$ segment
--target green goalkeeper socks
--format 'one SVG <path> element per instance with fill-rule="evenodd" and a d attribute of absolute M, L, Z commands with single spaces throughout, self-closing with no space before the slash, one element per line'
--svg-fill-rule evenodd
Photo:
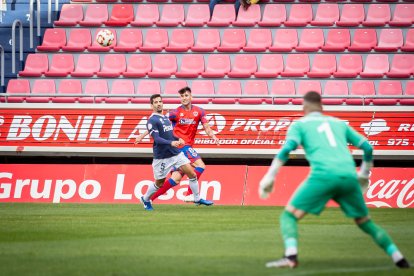
<path fill-rule="evenodd" d="M 297 255 L 297 243 L 298 235 L 297 218 L 291 213 L 287 211 L 283 211 L 283 212 L 280 218 L 280 227 L 285 247 L 285 256 L 288 256 Z"/>

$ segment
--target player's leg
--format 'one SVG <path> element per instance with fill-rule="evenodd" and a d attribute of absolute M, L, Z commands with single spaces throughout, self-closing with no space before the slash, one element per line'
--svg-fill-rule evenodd
<path fill-rule="evenodd" d="M 152 211 L 153 209 L 152 205 L 150 200 L 152 195 L 156 193 L 163 184 L 165 180 L 165 178 L 160 178 L 162 179 L 156 179 L 154 183 L 150 185 L 149 186 L 145 195 L 141 196 L 141 200 L 144 206 L 144 209 L 148 211 Z"/>
<path fill-rule="evenodd" d="M 188 176 L 189 180 L 189 185 L 193 193 L 194 197 L 194 203 L 197 205 L 206 205 L 208 206 L 214 204 L 212 203 L 214 202 L 203 199 L 200 197 L 199 188 L 197 177 L 192 166 L 190 164 L 187 164 L 180 166 L 180 170 L 181 170 Z"/>
<path fill-rule="evenodd" d="M 162 186 L 162 187 L 159 188 L 156 193 L 154 193 L 151 197 L 152 202 L 160 196 L 164 194 L 170 189 L 176 186 L 181 180 L 183 176 L 183 173 L 175 170 L 176 171 L 173 171 L 170 178 L 166 178 Z"/>
<path fill-rule="evenodd" d="M 197 158 L 193 158 L 189 160 L 194 162 L 192 162 L 192 165 L 197 176 L 198 181 L 205 169 L 205 164 L 199 155 L 197 153 Z M 185 194 L 185 196 L 189 196 L 192 195 L 192 192 L 189 186 L 188 189 Z M 184 201 L 187 201 L 185 198 Z M 193 197 L 188 197 L 191 198 Z"/>

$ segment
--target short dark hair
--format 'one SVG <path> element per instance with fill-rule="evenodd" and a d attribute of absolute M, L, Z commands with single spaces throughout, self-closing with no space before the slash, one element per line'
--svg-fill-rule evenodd
<path fill-rule="evenodd" d="M 317 104 L 321 104 L 321 95 L 318 93 L 314 91 L 309 91 L 311 92 L 307 92 L 304 96 L 304 101 L 308 102 L 309 103 Z"/>
<path fill-rule="evenodd" d="M 181 89 L 177 92 L 181 95 L 187 92 L 191 93 L 191 89 L 189 87 L 185 87 Z"/>
<path fill-rule="evenodd" d="M 153 104 L 154 99 L 160 97 L 162 100 L 162 98 L 160 94 L 153 94 L 150 98 L 150 103 Z"/>

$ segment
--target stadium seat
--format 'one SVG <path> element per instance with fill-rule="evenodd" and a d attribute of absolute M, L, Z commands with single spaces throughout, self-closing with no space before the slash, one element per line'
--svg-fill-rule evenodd
<path fill-rule="evenodd" d="M 309 91 L 313 91 L 318 93 L 321 94 L 321 85 L 319 81 L 313 80 L 302 80 L 304 81 L 299 81 L 299 83 L 296 91 L 296 95 L 302 96 L 309 92 Z M 293 98 L 292 100 L 292 104 L 298 105 L 303 103 L 303 98 L 301 97 L 299 98 Z"/>
<path fill-rule="evenodd" d="M 414 8 L 414 4 L 397 4 L 399 5 L 395 5 L 395 7 L 392 20 L 389 23 L 390 26 L 408 27 L 412 25 L 414 22 L 414 14 L 413 12 Z"/>
<path fill-rule="evenodd" d="M 204 59 L 203 55 L 199 54 L 192 54 L 190 55 L 183 55 L 181 59 L 181 64 L 180 71 L 178 71 L 175 75 L 176 77 L 183 78 L 196 78 L 201 75 L 204 71 Z"/>
<path fill-rule="evenodd" d="M 150 103 L 149 98 L 151 95 L 156 94 L 161 94 L 161 90 L 159 81 L 155 80 L 141 80 L 136 87 L 136 94 L 140 95 L 144 95 L 146 97 L 135 98 L 131 99 L 132 104 L 133 103 L 143 103 L 148 104 Z"/>
<path fill-rule="evenodd" d="M 108 54 L 104 56 L 103 66 L 102 64 L 101 70 L 97 73 L 98 78 L 99 77 L 116 78 L 122 76 L 122 75 L 126 70 L 126 60 L 125 55 L 121 54 Z"/>
<path fill-rule="evenodd" d="M 71 74 L 74 70 L 74 62 L 73 55 L 71 54 L 53 54 L 51 63 L 47 72 L 45 72 L 45 76 L 50 77 L 65 77 Z"/>
<path fill-rule="evenodd" d="M 48 55 L 46 54 L 28 54 L 25 64 L 24 70 L 19 72 L 19 76 L 26 77 L 38 77 L 42 76 L 45 72 L 47 72 L 49 67 L 48 62 Z"/>
<path fill-rule="evenodd" d="M 90 30 L 86 28 L 72 28 L 70 32 L 69 38 L 65 46 L 62 46 L 62 50 L 64 51 L 79 52 L 83 51 L 88 48 L 91 44 L 92 41 L 91 36 Z"/>
<path fill-rule="evenodd" d="M 79 55 L 75 69 L 71 74 L 72 77 L 91 77 L 97 74 L 100 70 L 100 60 L 99 55 L 95 54 L 82 54 L 84 55 Z"/>
<path fill-rule="evenodd" d="M 311 28 L 307 29 L 303 29 L 302 32 L 300 39 L 299 44 L 295 49 L 297 50 L 295 51 L 307 52 L 311 52 L 318 51 L 324 44 L 324 39 L 323 30 L 321 29 L 316 29 Z"/>
<path fill-rule="evenodd" d="M 158 26 L 164 26 L 173 27 L 177 26 L 183 22 L 184 22 L 184 6 L 181 4 L 166 4 L 162 6 L 164 7 L 163 8 L 160 20 L 156 22 L 157 27 Z"/>
<path fill-rule="evenodd" d="M 348 48 L 349 51 L 353 51 L 368 52 L 372 50 L 377 44 L 377 39 L 376 30 L 374 29 L 356 29 L 354 33 L 354 36 L 351 44 Z"/>
<path fill-rule="evenodd" d="M 212 97 L 208 97 L 208 95 L 214 95 L 215 93 L 214 85 L 213 81 L 209 80 L 194 80 L 191 87 L 192 91 L 193 98 L 192 102 L 196 104 L 207 104 L 212 101 Z"/>
<path fill-rule="evenodd" d="M 312 10 L 312 5 L 310 4 L 293 4 L 295 5 L 291 5 L 291 7 L 289 17 L 284 23 L 285 26 L 294 27 L 303 27 L 310 23 L 311 22 L 313 17 Z"/>
<path fill-rule="evenodd" d="M 322 46 L 322 50 L 325 51 L 342 52 L 350 46 L 350 33 L 349 29 L 339 29 L 333 28 L 328 31 L 326 42 L 325 40 L 325 46 Z"/>
<path fill-rule="evenodd" d="M 84 95 L 88 95 L 83 97 L 79 97 L 79 102 L 82 103 L 100 103 L 104 101 L 105 101 L 106 97 L 98 96 L 92 96 L 90 95 L 103 94 L 108 94 L 108 85 L 106 80 L 102 79 L 91 79 L 87 81 L 85 86 Z"/>
<path fill-rule="evenodd" d="M 187 81 L 183 80 L 167 80 L 165 83 L 165 85 L 163 93 L 164 94 L 174 95 L 178 97 L 178 91 L 183 88 L 188 86 Z"/>
<path fill-rule="evenodd" d="M 414 74 L 414 54 L 395 54 L 393 58 L 390 71 L 386 73 L 387 77 L 394 78 L 408 78 Z"/>
<path fill-rule="evenodd" d="M 323 97 L 322 100 L 323 104 L 334 105 L 339 105 L 343 104 L 345 100 L 348 96 L 348 88 L 347 81 L 328 80 L 325 85 L 323 92 L 323 95 L 328 97 Z M 329 95 L 330 96 L 335 96 L 335 98 L 329 98 Z"/>
<path fill-rule="evenodd" d="M 358 76 L 362 70 L 362 59 L 361 55 L 355 54 L 344 54 L 346 55 L 341 55 L 337 66 L 337 71 L 333 73 L 334 77 L 337 77 L 350 78 L 354 78 Z"/>
<path fill-rule="evenodd" d="M 168 78 L 175 74 L 177 70 L 177 63 L 176 56 L 173 54 L 160 54 L 155 56 L 153 64 L 152 71 L 148 73 L 148 77 Z"/>
<path fill-rule="evenodd" d="M 185 52 L 191 49 L 191 48 L 194 44 L 194 38 L 193 31 L 190 29 L 186 29 L 179 28 L 172 30 L 172 31 L 168 46 L 164 49 L 167 51 L 172 52 Z"/>
<path fill-rule="evenodd" d="M 46 103 L 50 101 L 51 100 L 51 96 L 44 96 L 50 94 L 54 94 L 56 93 L 56 89 L 54 80 L 50 79 L 36 79 L 34 82 L 31 93 L 31 95 L 39 95 L 39 97 L 35 96 L 30 97 L 26 97 L 26 102 L 31 103 Z"/>
<path fill-rule="evenodd" d="M 353 81 L 350 92 L 351 97 L 352 96 L 358 96 L 353 98 L 349 98 L 345 100 L 346 104 L 353 105 L 368 105 L 371 103 L 372 97 L 374 97 L 376 93 L 375 94 L 375 89 L 374 82 L 372 81 Z M 364 98 L 367 97 L 369 98 Z"/>
<path fill-rule="evenodd" d="M 262 27 L 277 27 L 283 24 L 286 20 L 286 9 L 284 4 L 266 4 L 264 10 L 262 20 L 258 22 L 258 25 Z"/>
<path fill-rule="evenodd" d="M 389 97 L 396 96 L 402 96 L 403 92 L 402 91 L 401 81 L 391 80 L 385 80 L 379 82 L 378 89 L 377 97 L 375 97 L 371 102 L 375 105 L 396 105 L 399 101 L 399 99 L 395 98 L 381 98 L 381 96 Z"/>
<path fill-rule="evenodd" d="M 134 14 L 133 5 L 131 4 L 115 4 L 117 5 L 112 5 L 112 10 L 111 15 L 108 21 L 105 22 L 105 25 L 108 26 L 120 27 L 127 26 L 134 18 Z"/>
<path fill-rule="evenodd" d="M 311 70 L 307 73 L 307 76 L 313 78 L 329 78 L 336 70 L 336 59 L 334 54 L 326 54 L 324 55 L 315 55 L 313 61 Z"/>
<path fill-rule="evenodd" d="M 405 37 L 405 41 L 404 46 L 401 47 L 402 52 L 403 51 L 407 51 L 410 52 L 414 51 L 414 29 L 412 28 L 410 28 L 407 32 Z"/>
<path fill-rule="evenodd" d="M 290 52 L 297 46 L 298 42 L 298 37 L 296 29 L 277 29 L 275 35 L 274 40 L 272 45 L 269 49 L 270 51 L 279 52 Z"/>
<path fill-rule="evenodd" d="M 262 97 L 264 96 L 268 96 L 269 94 L 268 90 L 267 81 L 263 80 L 247 80 L 243 90 L 243 95 L 250 96 L 255 96 L 255 98 L 240 98 L 239 101 L 240 104 L 260 104 L 265 103 L 269 104 L 273 103 L 271 98 Z"/>
<path fill-rule="evenodd" d="M 57 93 L 57 95 L 62 95 L 59 97 L 53 97 L 52 100 L 53 103 L 74 103 L 79 100 L 77 99 L 80 97 L 72 96 L 63 96 L 66 94 L 82 94 L 82 85 L 80 80 L 64 79 L 60 81 L 59 86 Z"/>
<path fill-rule="evenodd" d="M 307 54 L 290 54 L 292 55 L 287 55 L 287 57 L 285 63 L 285 67 L 283 72 L 281 72 L 281 76 L 284 77 L 303 77 L 309 70 L 309 59 Z"/>
<path fill-rule="evenodd" d="M 403 43 L 403 34 L 401 29 L 382 29 L 380 35 L 378 42 L 378 44 L 375 48 L 376 51 L 383 51 L 388 52 L 397 51 L 402 47 Z"/>
<path fill-rule="evenodd" d="M 51 29 L 46 29 L 42 43 L 42 45 L 37 46 L 37 50 L 42 51 L 59 51 L 66 43 L 66 33 L 65 29 L 53 28 Z"/>
<path fill-rule="evenodd" d="M 389 4 L 371 4 L 368 6 L 368 10 L 367 15 L 365 20 L 362 24 L 365 26 L 375 27 L 384 26 L 390 21 L 391 15 Z"/>
<path fill-rule="evenodd" d="M 114 80 L 112 84 L 112 87 L 110 93 L 110 97 L 105 98 L 105 103 L 116 103 L 120 104 L 127 103 L 130 101 L 130 97 L 118 97 L 114 95 L 121 95 L 123 94 L 128 95 L 132 95 L 135 93 L 135 89 L 134 84 L 132 80 Z"/>
<path fill-rule="evenodd" d="M 87 5 L 87 9 L 85 13 L 85 16 L 83 20 L 79 22 L 79 25 L 84 26 L 90 27 L 94 26 L 98 27 L 108 20 L 108 9 L 106 4 L 94 4 L 92 5 Z"/>
<path fill-rule="evenodd" d="M 237 102 L 239 98 L 237 96 L 241 95 L 242 93 L 241 85 L 239 81 L 237 80 L 222 80 L 219 84 L 218 89 L 216 94 L 222 96 L 226 96 L 228 97 L 218 98 L 213 98 L 212 101 L 213 104 L 233 104 Z"/>
<path fill-rule="evenodd" d="M 76 26 L 82 19 L 83 21 L 83 10 L 82 5 L 76 4 L 63 4 L 62 8 L 60 13 L 59 20 L 54 21 L 54 25 L 57 26 Z"/>
<path fill-rule="evenodd" d="M 285 80 L 273 80 L 272 85 L 272 87 L 270 91 L 270 95 L 276 96 L 273 99 L 273 103 L 276 104 L 288 104 L 291 102 L 292 98 L 295 94 L 295 85 L 293 80 L 287 79 L 283 79 Z"/>
<path fill-rule="evenodd" d="M 257 64 L 256 57 L 255 55 L 245 54 L 241 54 L 239 55 L 235 55 L 232 67 L 229 73 L 228 74 L 229 77 L 240 78 L 247 78 L 253 75 L 257 70 Z"/>
<path fill-rule="evenodd" d="M 339 19 L 339 11 L 338 4 L 336 3 L 333 3 L 329 4 L 318 4 L 316 14 L 314 20 L 313 20 L 309 23 L 314 26 L 333 26 Z"/>
<path fill-rule="evenodd" d="M 152 64 L 150 55 L 146 54 L 142 54 L 138 55 L 131 55 L 128 61 L 126 73 L 125 71 L 123 74 L 124 77 L 131 77 L 135 78 L 140 77 L 144 77 L 150 72 L 152 68 Z"/>
<path fill-rule="evenodd" d="M 226 4 L 216 4 L 214 8 L 213 14 L 210 21 L 207 24 L 208 26 L 213 27 L 226 27 L 230 25 L 235 21 L 236 15 L 234 5 Z"/>
<path fill-rule="evenodd" d="M 158 5 L 154 4 L 139 4 L 138 7 L 135 18 L 134 20 L 130 22 L 131 25 L 136 27 L 151 26 L 157 22 L 158 22 L 159 18 L 159 14 Z"/>
<path fill-rule="evenodd" d="M 230 70 L 230 58 L 228 55 L 220 54 L 222 55 L 212 54 L 208 56 L 208 62 L 205 70 L 202 74 L 203 77 L 207 77 L 218 78 L 224 77 Z"/>
<path fill-rule="evenodd" d="M 336 22 L 336 25 L 339 26 L 350 27 L 354 27 L 359 26 L 363 22 L 365 17 L 365 13 L 363 4 L 344 4 L 342 8 L 340 16 L 340 20 Z"/>
<path fill-rule="evenodd" d="M 153 28 L 155 29 L 148 29 L 145 37 L 144 42 L 142 47 L 140 47 L 140 50 L 144 52 L 159 52 L 163 50 L 168 44 L 168 34 L 166 29 L 157 29 Z"/>
<path fill-rule="evenodd" d="M 189 5 L 188 8 L 187 16 L 185 22 L 185 26 L 188 27 L 200 27 L 206 25 L 207 23 L 210 19 L 210 15 L 209 6 L 206 4 L 199 4 L 195 5 Z"/>
<path fill-rule="evenodd" d="M 400 99 L 400 104 L 403 105 L 414 105 L 414 81 L 408 81 L 407 80 L 406 85 L 404 92 L 404 96 L 405 95 L 408 97 L 413 97 L 410 99 L 406 98 Z"/>
<path fill-rule="evenodd" d="M 142 33 L 140 29 L 134 28 L 125 28 L 121 31 L 119 39 L 116 46 L 114 47 L 114 51 L 119 52 L 134 52 L 142 46 Z"/>
<path fill-rule="evenodd" d="M 113 34 L 114 35 L 114 39 L 110 46 L 102 46 L 97 42 L 96 37 L 96 36 L 99 32 L 100 31 L 104 29 L 96 29 L 96 30 L 93 36 L 92 37 L 92 45 L 87 48 L 89 50 L 87 51 L 96 52 L 107 52 L 111 50 L 116 46 L 117 42 L 117 32 L 114 30 L 116 29 L 109 29 Z"/>
<path fill-rule="evenodd" d="M 228 29 L 224 30 L 222 40 L 221 38 L 221 43 L 217 50 L 221 52 L 237 52 L 241 50 L 246 44 L 246 40 L 245 33 L 243 29 L 238 29 L 230 28 L 232 29 Z"/>
<path fill-rule="evenodd" d="M 276 78 L 283 70 L 283 60 L 282 55 L 278 54 L 268 54 L 264 55 L 261 55 L 261 58 L 258 71 L 254 73 L 255 77 L 262 78 Z"/>
<path fill-rule="evenodd" d="M 250 30 L 250 34 L 248 40 L 247 45 L 242 48 L 246 52 L 263 52 L 267 50 L 271 46 L 272 42 L 272 34 L 270 29 L 256 28 Z"/>
<path fill-rule="evenodd" d="M 30 84 L 29 80 L 19 79 L 10 79 L 8 83 L 6 93 L 11 94 L 30 94 L 31 90 L 30 88 Z M 7 96 L 7 102 L 13 103 L 17 103 L 24 102 L 25 98 L 26 97 L 18 96 Z M 0 102 L 2 102 L 6 101 L 5 99 L 0 98 Z"/>
<path fill-rule="evenodd" d="M 215 29 L 203 28 L 199 30 L 197 38 L 195 45 L 191 48 L 192 51 L 197 52 L 211 52 L 215 50 L 219 47 L 220 43 L 220 35 L 218 29 Z"/>
<path fill-rule="evenodd" d="M 243 8 L 239 9 L 239 10 L 236 21 L 232 23 L 234 26 L 247 27 L 252 27 L 254 26 L 260 21 L 261 17 L 261 12 L 260 5 L 252 5 L 246 10 Z"/>
<path fill-rule="evenodd" d="M 389 70 L 389 66 L 388 55 L 386 54 L 370 54 L 372 55 L 367 55 L 365 62 L 364 68 L 360 75 L 362 77 L 376 78 L 380 78 L 384 76 Z"/>

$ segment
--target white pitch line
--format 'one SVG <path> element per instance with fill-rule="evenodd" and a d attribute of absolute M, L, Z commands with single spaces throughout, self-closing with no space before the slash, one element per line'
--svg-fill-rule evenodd
<path fill-rule="evenodd" d="M 379 271 L 391 270 L 395 269 L 395 268 L 391 266 L 384 266 L 382 267 L 373 267 L 353 268 L 339 268 L 335 269 L 317 270 L 295 272 L 291 270 L 288 272 L 281 274 L 277 274 L 280 275 L 311 275 L 330 274 L 349 273 L 354 272 L 358 272 Z"/>

